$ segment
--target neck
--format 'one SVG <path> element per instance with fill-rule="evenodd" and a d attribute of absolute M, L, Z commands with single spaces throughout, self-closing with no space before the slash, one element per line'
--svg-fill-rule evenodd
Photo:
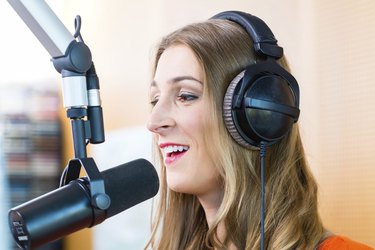
<path fill-rule="evenodd" d="M 208 226 L 211 227 L 216 216 L 219 208 L 221 204 L 223 196 L 223 192 L 221 190 L 220 192 L 202 195 L 197 195 L 197 197 L 204 210 Z"/>
<path fill-rule="evenodd" d="M 207 195 L 201 196 L 203 195 L 198 195 L 197 197 L 203 208 L 205 212 L 206 220 L 209 227 L 210 229 L 212 226 L 214 221 L 217 214 L 219 208 L 222 202 L 223 197 L 223 193 L 221 190 L 220 192 L 213 194 Z M 224 239 L 226 234 L 224 222 L 222 222 L 218 224 L 217 231 L 219 240 L 223 240 Z M 237 248 L 233 245 L 235 244 L 230 244 L 228 250 L 237 250 Z"/>

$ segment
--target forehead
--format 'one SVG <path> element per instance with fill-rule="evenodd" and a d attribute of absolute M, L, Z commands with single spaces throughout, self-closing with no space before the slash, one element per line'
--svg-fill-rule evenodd
<path fill-rule="evenodd" d="M 166 82 L 173 78 L 184 76 L 192 77 L 196 79 L 201 82 L 203 82 L 203 70 L 197 58 L 192 50 L 188 47 L 184 45 L 173 45 L 175 46 L 168 47 L 162 54 L 158 62 L 155 73 L 153 82 L 159 83 Z"/>

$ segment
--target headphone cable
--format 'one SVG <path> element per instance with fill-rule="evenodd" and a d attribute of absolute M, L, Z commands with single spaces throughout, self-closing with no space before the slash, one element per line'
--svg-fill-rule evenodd
<path fill-rule="evenodd" d="M 260 144 L 260 155 L 261 179 L 261 219 L 260 217 L 261 225 L 261 250 L 264 250 L 264 230 L 265 204 L 265 200 L 264 196 L 265 192 L 264 170 L 265 160 L 266 148 L 266 144 L 263 140 Z"/>

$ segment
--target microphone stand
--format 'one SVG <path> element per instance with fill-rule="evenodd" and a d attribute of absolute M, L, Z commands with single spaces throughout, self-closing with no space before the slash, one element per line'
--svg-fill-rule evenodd
<path fill-rule="evenodd" d="M 81 167 L 83 167 L 87 176 L 91 199 L 91 204 L 96 208 L 94 212 L 99 214 L 94 218 L 97 218 L 101 221 L 105 219 L 104 215 L 104 210 L 108 209 L 110 205 L 110 198 L 105 192 L 105 188 L 104 181 L 93 159 L 87 157 L 86 146 L 89 142 L 95 144 L 104 142 L 104 130 L 102 110 L 100 105 L 99 88 L 99 81 L 95 71 L 94 65 L 91 59 L 91 53 L 88 47 L 84 43 L 80 33 L 81 20 L 78 15 L 75 20 L 76 30 L 74 37 L 78 39 L 78 43 L 75 39 L 69 45 L 64 56 L 53 58 L 52 61 L 57 71 L 62 74 L 63 82 L 63 93 L 64 105 L 67 109 L 66 113 L 71 122 L 74 151 L 74 159 L 70 160 L 63 172 L 60 181 L 60 188 L 70 182 L 79 178 Z M 92 223 L 97 224 L 98 222 Z"/>
<path fill-rule="evenodd" d="M 83 40 L 80 33 L 81 24 L 81 20 L 78 15 L 75 20 L 75 33 L 73 37 L 44 0 L 8 0 L 9 3 L 49 53 L 52 57 L 52 61 L 55 68 L 62 76 L 63 88 L 63 96 L 64 106 L 67 110 L 67 116 L 71 121 L 74 149 L 74 159 L 70 160 L 60 179 L 60 187 L 65 185 L 74 180 L 86 181 L 78 178 L 82 166 L 87 173 L 88 185 L 90 189 L 91 202 L 95 210 L 103 213 L 110 207 L 110 198 L 105 192 L 105 188 L 104 181 L 93 159 L 87 158 L 86 147 L 86 140 L 90 143 L 101 143 L 105 141 L 103 119 L 99 90 L 99 81 L 95 71 L 90 50 Z"/>
<path fill-rule="evenodd" d="M 87 157 L 86 146 L 89 143 L 97 144 L 105 141 L 104 132 L 103 117 L 99 92 L 99 82 L 92 59 L 90 50 L 83 40 L 80 33 L 81 24 L 81 20 L 78 15 L 75 20 L 75 33 L 73 37 L 64 25 L 46 3 L 42 0 L 8 0 L 9 3 L 50 54 L 55 68 L 62 76 L 63 101 L 67 116 L 70 120 L 71 124 L 74 148 L 74 158 L 70 160 L 63 172 L 60 179 L 60 187 L 64 186 L 73 181 L 80 182 L 81 186 L 90 197 L 90 202 L 92 206 L 93 219 L 91 226 L 98 224 L 105 220 L 107 211 L 111 203 L 110 197 L 106 194 L 104 180 L 95 163 L 93 158 Z M 13 223 L 12 228 L 18 234 L 15 238 L 17 244 L 27 250 L 31 243 L 26 230 L 25 225 L 17 213 L 12 213 L 16 217 L 12 219 Z M 79 178 L 82 166 L 86 173 L 88 178 Z"/>

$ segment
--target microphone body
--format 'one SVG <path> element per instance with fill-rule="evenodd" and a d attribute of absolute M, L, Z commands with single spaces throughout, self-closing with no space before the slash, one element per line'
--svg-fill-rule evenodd
<path fill-rule="evenodd" d="M 111 206 L 106 210 L 100 210 L 92 206 L 90 196 L 89 181 L 85 178 L 74 180 L 64 186 L 32 200 L 13 208 L 9 212 L 9 223 L 12 234 L 17 244 L 23 249 L 32 249 L 65 236 L 82 229 L 94 226 L 111 217 L 123 211 L 156 195 L 159 188 L 159 181 L 156 170 L 151 163 L 143 159 L 138 159 L 107 170 L 101 173 L 104 180 L 106 193 L 111 199 Z"/>

